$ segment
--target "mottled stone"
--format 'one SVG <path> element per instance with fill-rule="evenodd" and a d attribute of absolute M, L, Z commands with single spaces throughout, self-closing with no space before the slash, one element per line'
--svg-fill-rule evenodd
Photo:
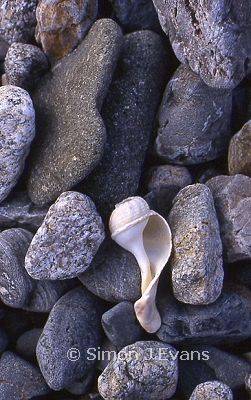
<path fill-rule="evenodd" d="M 104 155 L 99 165 L 83 184 L 83 192 L 89 194 L 93 199 L 101 213 L 108 215 L 117 203 L 128 197 L 136 194 L 139 184 L 147 149 L 154 130 L 155 117 L 169 70 L 168 59 L 162 38 L 155 33 L 148 31 L 139 31 L 125 36 L 124 45 L 115 74 L 114 78 L 102 110 L 102 114 L 107 130 L 107 139 L 104 151 Z"/>
<path fill-rule="evenodd" d="M 37 21 L 36 34 L 36 39 L 38 43 L 41 43 L 43 49 L 48 56 L 53 59 L 59 59 L 65 56 L 73 50 L 84 38 L 97 16 L 98 10 L 98 0 L 71 0 L 66 2 L 61 0 L 40 0 L 36 12 Z"/>
<path fill-rule="evenodd" d="M 165 400 L 170 398 L 175 394 L 178 378 L 178 362 L 175 358 L 176 350 L 172 347 L 163 343 L 151 341 L 142 341 L 126 347 L 120 351 L 116 360 L 110 362 L 107 367 L 100 376 L 98 380 L 98 386 L 101 396 L 106 400 L 119 400 L 126 399 L 131 400 L 135 399 L 154 400 Z M 161 353 L 163 357 L 159 357 Z"/>
<path fill-rule="evenodd" d="M 55 203 L 50 207 L 41 227 L 39 228 L 32 241 L 27 253 L 25 261 L 25 267 L 30 276 L 36 279 L 47 279 L 51 280 L 66 279 L 75 277 L 87 269 L 90 265 L 94 256 L 105 237 L 104 227 L 101 218 L 97 212 L 94 204 L 89 197 L 77 192 L 66 192 L 61 194 Z"/>
<path fill-rule="evenodd" d="M 190 398 L 190 400 L 233 400 L 233 394 L 231 390 L 228 386 L 221 382 L 216 381 L 212 381 L 210 382 L 206 382 L 202 383 L 196 387 L 192 394 Z"/>
<path fill-rule="evenodd" d="M 168 34 L 174 51 L 178 59 L 183 63 L 188 64 L 193 71 L 197 74 L 210 86 L 218 88 L 233 88 L 238 85 L 245 75 L 246 62 L 248 55 L 251 9 L 250 2 L 245 0 L 240 3 L 222 0 L 207 1 L 189 0 L 153 0 L 157 10 L 162 28 L 166 34 Z"/>
<path fill-rule="evenodd" d="M 38 137 L 34 148 L 28 185 L 29 195 L 35 204 L 43 205 L 54 200 L 63 192 L 84 179 L 97 165 L 102 157 L 106 138 L 106 129 L 100 114 L 102 104 L 110 83 L 122 42 L 121 30 L 113 20 L 98 20 L 93 26 L 85 39 L 74 52 L 59 63 L 41 80 L 33 96 L 36 109 L 36 116 L 38 131 Z"/>
<path fill-rule="evenodd" d="M 134 302 L 141 296 L 141 279 L 140 270 L 134 256 L 119 246 L 113 241 L 110 239 L 105 241 L 94 258 L 90 269 L 79 276 L 80 279 L 84 286 L 93 293 L 99 297 L 109 302 L 114 303 L 125 301 L 129 301 Z"/>
<path fill-rule="evenodd" d="M 251 221 L 250 217 L 251 211 L 251 178 L 243 175 L 227 176 L 222 175 L 211 179 L 207 182 L 207 184 L 213 194 L 217 213 L 220 224 L 221 236 L 223 244 L 223 248 L 227 262 L 232 263 L 236 261 L 247 260 L 251 260 Z"/>
<path fill-rule="evenodd" d="M 232 95 L 231 91 L 214 89 L 209 87 L 195 74 L 187 67 L 181 65 L 167 85 L 159 111 L 158 122 L 158 130 L 156 142 L 156 149 L 157 153 L 161 158 L 170 163 L 188 165 L 201 163 L 216 159 L 226 151 L 231 136 L 230 121 L 231 123 Z"/>
<path fill-rule="evenodd" d="M 56 303 L 51 312 L 37 346 L 37 358 L 42 373 L 49 386 L 54 390 L 60 390 L 70 386 L 87 374 L 94 365 L 95 361 L 88 357 L 87 349 L 96 348 L 101 344 L 101 327 L 100 320 L 102 308 L 95 298 L 84 288 L 79 288 L 71 291 L 65 295 Z M 74 348 L 78 351 L 79 359 L 73 362 L 70 357 L 70 350 Z"/>
<path fill-rule="evenodd" d="M 7 84 L 21 87 L 27 90 L 31 89 L 37 82 L 40 77 L 48 70 L 49 66 L 48 61 L 44 53 L 37 47 L 33 45 L 20 43 L 13 43 L 9 48 L 6 56 L 4 65 L 5 69 L 5 79 Z"/>
<path fill-rule="evenodd" d="M 192 184 L 192 179 L 191 175 L 189 171 L 186 167 L 175 165 L 162 165 L 160 166 L 151 168 L 149 172 L 149 178 L 147 187 L 148 191 L 157 190 L 161 188 L 165 188 L 172 191 L 177 194 L 179 190 L 191 184 Z"/>
<path fill-rule="evenodd" d="M 229 173 L 232 175 L 239 174 L 243 174 L 251 177 L 251 120 L 249 120 L 242 128 L 240 131 L 233 136 L 230 142 L 228 154 L 228 163 Z"/>
<path fill-rule="evenodd" d="M 31 142 L 35 135 L 35 113 L 31 99 L 28 93 L 24 90 L 18 87 L 9 85 L 0 87 L 0 129 L 1 133 L 0 144 L 0 157 L 1 161 L 0 182 L 0 202 L 5 199 L 17 182 L 23 170 L 25 160 L 28 154 Z"/>
<path fill-rule="evenodd" d="M 224 271 L 223 268 L 222 245 L 220 235 L 219 224 L 217 218 L 212 195 L 207 186 L 202 184 L 195 184 L 182 189 L 174 199 L 173 206 L 169 215 L 169 222 L 173 238 L 173 255 L 171 261 L 173 290 L 176 298 L 182 302 L 196 305 L 201 304 L 208 304 L 213 302 L 220 296 L 223 284 Z"/>
<path fill-rule="evenodd" d="M 42 329 L 36 328 L 34 328 L 30 330 L 23 333 L 18 339 L 16 343 L 15 349 L 19 355 L 20 354 L 24 359 L 26 359 L 33 361 L 36 360 L 36 348 L 38 340 L 42 333 Z"/>

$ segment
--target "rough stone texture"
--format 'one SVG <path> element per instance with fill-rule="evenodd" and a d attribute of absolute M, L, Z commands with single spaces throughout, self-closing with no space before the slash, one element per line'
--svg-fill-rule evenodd
<path fill-rule="evenodd" d="M 27 229 L 32 231 L 36 231 L 41 225 L 45 217 L 49 207 L 38 207 L 33 204 L 25 192 L 19 192 L 14 194 L 11 198 L 6 199 L 5 201 L 0 204 L 0 229 L 6 228 L 19 227 Z"/>
<path fill-rule="evenodd" d="M 85 39 L 74 52 L 55 66 L 53 70 L 43 78 L 34 93 L 38 131 L 38 137 L 34 151 L 28 186 L 29 195 L 35 204 L 43 205 L 54 200 L 64 191 L 69 189 L 87 176 L 99 162 L 103 153 L 106 137 L 106 130 L 105 125 L 99 113 L 105 96 L 110 83 L 122 42 L 121 30 L 114 21 L 105 19 L 96 21 Z"/>
<path fill-rule="evenodd" d="M 107 337 L 116 347 L 120 349 L 128 345 L 132 344 L 141 339 L 143 335 L 143 331 L 141 327 L 136 318 L 133 304 L 129 302 L 121 302 L 110 309 L 103 314 L 102 319 L 102 325 Z"/>
<path fill-rule="evenodd" d="M 217 0 L 212 1 L 184 0 L 154 0 L 154 3 L 157 10 L 162 28 L 169 36 L 174 51 L 177 57 L 181 62 L 189 65 L 192 70 L 196 73 L 210 86 L 218 88 L 233 88 L 238 85 L 245 75 L 245 66 L 248 55 L 248 50 L 250 27 L 251 6 L 249 1 L 244 1 L 237 3 L 233 1 Z"/>
<path fill-rule="evenodd" d="M 9 44 L 16 42 L 28 43 L 32 40 L 34 35 L 36 22 L 36 12 L 37 0 L 0 0 L 0 34 L 3 39 Z"/>
<path fill-rule="evenodd" d="M 93 293 L 99 297 L 109 302 L 114 303 L 125 301 L 135 302 L 141 295 L 141 279 L 140 270 L 134 256 L 130 253 L 123 249 L 110 239 L 108 239 L 101 246 L 91 265 L 90 269 L 79 276 L 80 281 Z"/>
<path fill-rule="evenodd" d="M 34 328 L 30 330 L 23 333 L 18 339 L 16 344 L 15 349 L 19 355 L 20 354 L 24 359 L 26 359 L 33 361 L 36 360 L 36 348 L 38 340 L 42 333 L 42 329 L 36 328 Z"/>
<path fill-rule="evenodd" d="M 220 225 L 223 248 L 227 262 L 232 263 L 236 261 L 247 260 L 251 260 L 251 221 L 250 217 L 251 211 L 251 178 L 242 175 L 228 176 L 223 175 L 210 179 L 207 183 L 213 194 L 216 209 Z"/>
<path fill-rule="evenodd" d="M 251 120 L 249 120 L 242 128 L 240 131 L 233 136 L 230 142 L 229 150 L 228 155 L 228 161 L 229 173 L 232 175 L 239 174 L 243 174 L 251 177 Z"/>
<path fill-rule="evenodd" d="M 0 157 L 1 161 L 0 182 L 0 202 L 5 199 L 17 182 L 23 170 L 25 158 L 28 154 L 30 145 L 35 135 L 35 113 L 31 99 L 28 93 L 24 90 L 18 87 L 9 85 L 0 87 L 0 129 L 1 133 L 0 144 Z"/>
<path fill-rule="evenodd" d="M 101 396 L 106 400 L 119 400 L 125 399 L 132 400 L 137 398 L 139 400 L 165 400 L 170 398 L 175 394 L 178 377 L 178 364 L 174 357 L 176 350 L 172 347 L 159 342 L 149 341 L 137 342 L 134 344 L 126 347 L 119 352 L 117 360 L 111 361 L 98 380 L 98 386 Z M 159 356 L 162 351 L 163 357 Z"/>
<path fill-rule="evenodd" d="M 233 395 L 231 389 L 226 385 L 221 382 L 215 381 L 211 381 L 213 382 L 205 382 L 197 386 L 193 392 L 190 398 L 190 400 L 233 400 Z"/>
<path fill-rule="evenodd" d="M 88 31 L 95 20 L 98 12 L 98 0 L 71 0 L 66 2 L 61 0 L 40 0 L 36 12 L 37 21 L 36 32 L 36 41 L 41 44 L 46 54 L 53 59 L 59 59 L 65 56 L 73 50 L 85 36 Z"/>
<path fill-rule="evenodd" d="M 214 177 L 222 174 L 222 171 L 218 169 L 213 167 L 209 167 L 209 168 L 204 169 L 202 173 L 198 175 L 198 182 L 201 183 L 206 184 L 206 182 L 210 179 Z"/>
<path fill-rule="evenodd" d="M 165 188 L 173 191 L 177 194 L 179 190 L 188 185 L 192 184 L 192 179 L 191 175 L 189 171 L 186 167 L 171 165 L 162 165 L 160 166 L 151 168 L 149 172 L 149 179 L 147 187 L 148 191 L 156 190 L 161 188 Z"/>
<path fill-rule="evenodd" d="M 101 213 L 108 215 L 117 203 L 128 197 L 136 194 L 151 134 L 153 133 L 155 117 L 166 79 L 168 78 L 168 59 L 162 38 L 155 33 L 148 31 L 140 31 L 125 36 L 125 42 L 115 75 L 102 110 L 102 114 L 107 130 L 107 140 L 103 157 L 99 165 L 83 184 L 83 192 L 89 194 L 93 199 Z"/>
<path fill-rule="evenodd" d="M 6 56 L 4 65 L 5 69 L 5 79 L 7 84 L 18 86 L 23 88 L 27 90 L 31 89 L 37 82 L 40 77 L 48 70 L 49 66 L 48 60 L 43 52 L 37 47 L 33 45 L 20 43 L 13 43 L 9 48 Z"/>
<path fill-rule="evenodd" d="M 220 296 L 223 284 L 224 272 L 223 267 L 222 246 L 219 227 L 212 195 L 207 186 L 202 184 L 196 184 L 188 186 L 180 191 L 174 200 L 173 206 L 169 215 L 169 222 L 173 238 L 173 255 L 171 259 L 172 277 L 172 281 L 174 294 L 177 299 L 182 302 L 196 305 L 213 303 Z"/>
<path fill-rule="evenodd" d="M 94 204 L 89 197 L 77 192 L 66 192 L 61 194 L 57 200 L 50 208 L 41 226 L 35 235 L 28 250 L 25 261 L 25 267 L 28 273 L 35 279 L 47 279 L 51 280 L 66 279 L 75 277 L 87 269 L 91 263 L 94 256 L 105 237 L 104 227 L 101 218 L 97 212 Z"/>
<path fill-rule="evenodd" d="M 89 348 L 96 348 L 100 345 L 101 337 L 101 327 L 100 320 L 102 308 L 95 298 L 83 288 L 78 288 L 69 292 L 60 299 L 53 308 L 37 345 L 37 357 L 40 368 L 49 386 L 54 390 L 60 390 L 69 386 L 87 374 L 94 365 L 95 361 L 91 360 L 91 357 L 87 357 Z M 67 357 L 68 351 L 73 348 L 78 349 L 80 358 L 74 362 Z"/>
<path fill-rule="evenodd" d="M 177 343 L 181 342 L 214 344 L 225 343 L 231 343 L 243 340 L 249 337 L 251 332 L 250 309 L 251 294 L 247 288 L 235 285 L 227 287 L 215 303 L 201 307 L 190 305 L 184 305 L 175 300 L 171 294 L 168 295 L 164 293 L 159 298 L 158 308 L 162 319 L 162 323 L 161 327 L 157 333 L 157 337 L 161 340 L 168 343 Z"/>
<path fill-rule="evenodd" d="M 209 87 L 196 75 L 188 68 L 188 67 L 180 66 L 177 70 L 172 78 L 167 85 L 159 111 L 158 121 L 159 127 L 156 142 L 156 150 L 158 155 L 166 161 L 171 163 L 188 165 L 201 163 L 216 159 L 224 153 L 227 148 L 231 133 L 230 124 L 231 120 L 232 100 L 232 95 L 231 91 L 214 89 Z"/>
<path fill-rule="evenodd" d="M 21 358 L 14 353 L 10 352 L 4 352 L 0 360 L 0 399 L 2 400 L 6 399 L 11 400 L 27 400 L 35 398 L 37 396 L 47 395 L 50 391 L 43 378 L 38 368 L 26 361 Z"/>

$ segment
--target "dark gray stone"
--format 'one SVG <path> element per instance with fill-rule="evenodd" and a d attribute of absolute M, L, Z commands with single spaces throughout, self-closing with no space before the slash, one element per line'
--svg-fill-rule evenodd
<path fill-rule="evenodd" d="M 101 348 L 102 354 L 101 352 L 102 356 L 98 361 L 97 365 L 97 369 L 102 372 L 108 365 L 110 361 L 116 358 L 117 356 L 118 350 L 116 346 L 115 346 L 106 338 L 102 344 Z"/>
<path fill-rule="evenodd" d="M 168 215 L 172 207 L 173 200 L 177 194 L 177 188 L 169 188 L 161 187 L 161 188 L 153 190 L 148 193 L 144 196 L 144 200 L 149 204 L 150 209 L 155 211 L 161 215 L 166 219 L 168 218 Z"/>
<path fill-rule="evenodd" d="M 177 192 L 186 186 L 192 184 L 192 179 L 191 175 L 189 171 L 186 167 L 175 165 L 162 165 L 160 166 L 151 168 L 149 172 L 149 179 L 147 187 L 148 191 L 157 190 L 161 188 L 165 188 L 174 192 L 176 196 Z"/>
<path fill-rule="evenodd" d="M 197 0 L 175 1 L 177 0 L 154 0 L 155 6 L 159 15 L 159 19 L 163 30 L 169 37 L 174 51 L 177 57 L 181 62 L 189 65 L 192 70 L 196 73 L 210 86 L 218 88 L 233 88 L 239 84 L 245 75 L 245 70 L 248 52 L 250 28 L 251 8 L 250 2 L 247 0 L 237 3 L 233 1 L 217 0 L 212 1 L 208 0 L 201 2 Z"/>
<path fill-rule="evenodd" d="M 67 190 L 85 178 L 99 163 L 103 153 L 106 137 L 106 129 L 100 114 L 102 104 L 110 83 L 122 42 L 122 35 L 119 26 L 112 20 L 101 19 L 94 24 L 85 39 L 72 54 L 66 57 L 53 68 L 51 72 L 42 79 L 35 92 L 33 97 L 36 109 L 36 114 L 38 133 L 38 137 L 33 150 L 33 157 L 31 161 L 30 175 L 28 183 L 28 191 L 33 203 L 43 205 L 54 200 L 63 192 Z"/>
<path fill-rule="evenodd" d="M 189 400 L 233 400 L 233 394 L 230 388 L 226 385 L 221 382 L 217 381 L 209 381 L 211 382 L 206 382 L 202 383 L 195 388 Z"/>
<path fill-rule="evenodd" d="M 220 225 L 221 235 L 225 257 L 228 263 L 245 260 L 251 260 L 251 221 L 250 217 L 251 213 L 251 178 L 243 175 L 227 176 L 222 175 L 211 179 L 206 183 L 212 192 Z"/>
<path fill-rule="evenodd" d="M 92 369 L 86 376 L 82 377 L 82 379 L 78 381 L 73 383 L 70 387 L 67 387 L 67 391 L 72 394 L 77 396 L 86 394 L 87 393 L 88 393 L 92 386 L 95 379 L 95 369 Z"/>
<path fill-rule="evenodd" d="M 228 165 L 230 175 L 241 174 L 251 177 L 251 120 L 249 120 L 242 128 L 240 131 L 233 136 L 230 142 L 228 154 Z"/>
<path fill-rule="evenodd" d="M 201 163 L 216 159 L 223 154 L 227 149 L 231 134 L 230 124 L 231 120 L 232 100 L 232 95 L 231 91 L 214 89 L 209 87 L 196 75 L 187 67 L 180 66 L 172 78 L 167 85 L 159 111 L 158 122 L 159 124 L 156 142 L 156 150 L 158 155 L 166 161 L 170 163 L 188 165 Z"/>
<path fill-rule="evenodd" d="M 1 327 L 0 329 L 0 353 L 4 352 L 8 345 L 9 341 L 8 337 L 5 331 Z"/>
<path fill-rule="evenodd" d="M 30 330 L 23 333 L 18 339 L 16 343 L 15 349 L 17 352 L 19 354 L 25 359 L 32 361 L 36 360 L 36 348 L 38 340 L 42 333 L 42 329 L 36 328 L 34 328 Z"/>

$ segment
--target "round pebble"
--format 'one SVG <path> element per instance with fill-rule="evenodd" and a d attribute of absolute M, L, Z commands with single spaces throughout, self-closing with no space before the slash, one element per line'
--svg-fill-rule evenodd
<path fill-rule="evenodd" d="M 233 400 L 233 395 L 231 390 L 228 386 L 221 382 L 215 381 L 211 382 L 208 382 L 202 383 L 196 387 L 190 398 L 190 400 Z"/>

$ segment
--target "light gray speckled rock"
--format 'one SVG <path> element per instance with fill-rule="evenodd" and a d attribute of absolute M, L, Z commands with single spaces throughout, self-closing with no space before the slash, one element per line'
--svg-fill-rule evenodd
<path fill-rule="evenodd" d="M 232 263 L 238 261 L 251 259 L 251 221 L 250 217 L 251 213 L 251 178 L 243 175 L 228 176 L 222 175 L 211 179 L 207 183 L 208 186 L 213 194 L 216 209 L 220 225 L 221 235 L 223 244 L 223 248 L 227 262 Z"/>
<path fill-rule="evenodd" d="M 208 87 L 200 78 L 187 67 L 181 65 L 167 85 L 159 111 L 158 122 L 159 124 L 156 142 L 156 150 L 158 155 L 169 163 L 189 165 L 201 163 L 216 159 L 226 151 L 231 135 L 231 128 L 230 128 L 232 104 L 232 93 L 228 90 L 219 90 Z"/>
<path fill-rule="evenodd" d="M 216 381 L 212 381 L 210 382 L 206 382 L 202 383 L 196 387 L 191 396 L 189 400 L 233 400 L 233 394 L 231 390 L 228 386 L 221 382 Z"/>
<path fill-rule="evenodd" d="M 28 93 L 24 90 L 15 86 L 8 85 L 0 87 L 0 132 L 1 130 L 0 147 L 1 170 L 0 173 L 0 202 L 5 199 L 17 182 L 23 170 L 25 160 L 28 154 L 31 142 L 35 135 L 35 113 L 32 101 Z"/>
<path fill-rule="evenodd" d="M 207 186 L 202 184 L 197 184 L 188 186 L 180 191 L 174 200 L 173 206 L 169 215 L 169 221 L 173 237 L 173 255 L 171 261 L 173 290 L 175 296 L 179 301 L 191 304 L 208 304 L 213 302 L 220 296 L 223 284 L 224 271 L 223 267 L 222 246 L 219 227 L 212 195 Z"/>
<path fill-rule="evenodd" d="M 122 34 L 120 28 L 114 21 L 106 19 L 100 19 L 92 27 L 85 39 L 72 54 L 62 60 L 41 80 L 34 93 L 33 99 L 36 109 L 36 117 L 38 129 L 38 136 L 32 156 L 28 189 L 29 195 L 35 204 L 43 205 L 54 200 L 63 192 L 68 190 L 81 181 L 97 166 L 103 154 L 106 138 L 106 127 L 100 115 L 101 107 L 109 87 L 122 43 Z"/>
<path fill-rule="evenodd" d="M 239 174 L 243 174 L 251 177 L 251 120 L 249 120 L 242 128 L 240 131 L 233 136 L 230 142 L 228 154 L 228 163 L 229 173 L 232 175 Z"/>
<path fill-rule="evenodd" d="M 91 263 L 94 256 L 105 237 L 104 227 L 101 218 L 97 212 L 94 204 L 89 197 L 77 192 L 66 192 L 61 194 L 55 203 L 50 207 L 41 227 L 39 228 L 32 241 L 27 253 L 25 261 L 25 267 L 30 276 L 36 279 L 47 280 L 67 279 L 75 277 L 87 269 Z"/>
<path fill-rule="evenodd" d="M 123 348 L 118 354 L 117 359 L 110 362 L 98 379 L 98 388 L 101 395 L 105 400 L 120 400 L 124 399 L 133 400 L 165 400 L 170 398 L 175 394 L 178 378 L 178 362 L 175 358 L 176 350 L 169 345 L 153 341 L 141 341 Z"/>

